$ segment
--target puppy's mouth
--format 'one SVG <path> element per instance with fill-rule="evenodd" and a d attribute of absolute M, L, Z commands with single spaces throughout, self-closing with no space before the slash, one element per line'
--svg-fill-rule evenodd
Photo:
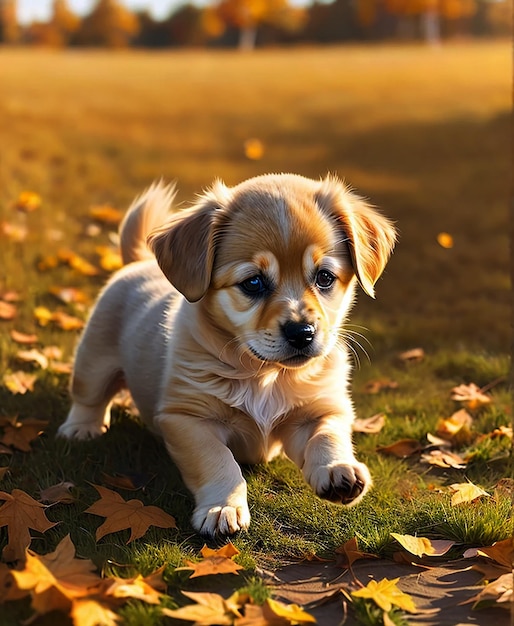
<path fill-rule="evenodd" d="M 273 363 L 288 368 L 297 368 L 306 364 L 314 358 L 319 355 L 312 352 L 312 350 L 300 351 L 295 351 L 295 353 L 284 356 L 274 356 L 272 357 L 261 354 L 257 349 L 250 345 L 247 346 L 252 355 L 264 363 Z"/>

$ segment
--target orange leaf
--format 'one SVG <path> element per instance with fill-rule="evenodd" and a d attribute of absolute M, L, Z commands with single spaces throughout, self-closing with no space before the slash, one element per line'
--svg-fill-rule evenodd
<path fill-rule="evenodd" d="M 259 160 L 263 158 L 264 152 L 264 145 L 259 139 L 251 138 L 244 142 L 244 149 L 245 155 L 248 159 L 253 160 Z"/>
<path fill-rule="evenodd" d="M 28 191 L 25 191 L 20 193 L 17 200 L 15 205 L 18 210 L 25 212 L 31 212 L 38 209 L 41 205 L 41 197 L 36 193 Z"/>
<path fill-rule="evenodd" d="M 465 409 L 461 409 L 446 419 L 439 419 L 436 429 L 437 435 L 458 444 L 465 444 L 470 443 L 474 438 L 474 434 L 470 431 L 473 421 L 473 419 Z"/>
<path fill-rule="evenodd" d="M 57 298 L 62 302 L 66 304 L 76 303 L 81 304 L 86 304 L 89 300 L 88 296 L 84 292 L 77 288 L 71 287 L 64 287 L 54 286 L 49 288 L 49 292 Z"/>
<path fill-rule="evenodd" d="M 503 541 L 495 542 L 491 547 L 482 547 L 478 549 L 477 554 L 479 555 L 483 555 L 495 561 L 501 565 L 511 568 L 514 563 L 514 539 L 511 537 Z"/>
<path fill-rule="evenodd" d="M 43 533 L 58 524 L 48 520 L 45 513 L 45 506 L 32 498 L 26 493 L 18 489 L 14 489 L 11 494 L 0 492 L 0 500 L 6 500 L 0 508 L 0 527 L 6 526 L 9 539 L 2 553 L 2 558 L 9 562 L 24 559 L 26 548 L 30 545 L 31 539 L 29 528 Z"/>
<path fill-rule="evenodd" d="M 421 451 L 422 447 L 419 441 L 412 439 L 402 439 L 388 446 L 377 447 L 377 450 L 385 454 L 394 456 L 400 458 L 405 458 L 413 455 Z"/>
<path fill-rule="evenodd" d="M 97 205 L 90 208 L 89 213 L 90 217 L 95 220 L 107 224 L 116 225 L 120 222 L 123 217 L 123 212 L 107 204 L 102 205 Z"/>
<path fill-rule="evenodd" d="M 76 498 L 71 494 L 70 489 L 75 487 L 74 483 L 67 481 L 63 481 L 59 483 L 46 488 L 40 491 L 40 501 L 46 503 L 52 504 L 57 503 L 62 503 L 69 504 L 75 502 Z"/>
<path fill-rule="evenodd" d="M 343 561 L 341 562 L 338 561 L 338 565 L 345 567 L 351 567 L 356 560 L 363 559 L 378 558 L 377 556 L 363 552 L 358 549 L 358 545 L 357 538 L 353 538 L 341 546 L 336 549 L 335 552 L 343 556 Z"/>
<path fill-rule="evenodd" d="M 147 577 L 142 577 L 140 574 L 132 578 L 125 579 L 116 577 L 108 579 L 104 591 L 105 597 L 122 598 L 130 598 L 137 599 L 152 604 L 159 604 L 164 591 L 166 590 L 166 585 L 161 577 L 165 567 L 164 565 L 156 572 Z"/>
<path fill-rule="evenodd" d="M 453 248 L 454 243 L 453 238 L 451 235 L 445 232 L 442 232 L 437 235 L 437 241 L 441 247 L 446 248 L 444 249 L 449 249 Z"/>
<path fill-rule="evenodd" d="M 161 610 L 163 615 L 177 619 L 189 621 L 194 621 L 197 626 L 231 626 L 234 622 L 234 617 L 240 617 L 237 604 L 233 597 L 238 595 L 237 593 L 226 600 L 220 595 L 212 593 L 202 593 L 186 592 L 182 591 L 183 595 L 194 601 L 195 603 L 173 610 L 165 608 Z"/>
<path fill-rule="evenodd" d="M 204 558 L 211 557 L 220 557 L 231 558 L 240 554 L 240 552 L 230 541 L 225 545 L 218 549 L 214 550 L 205 545 L 201 548 L 201 554 Z"/>
<path fill-rule="evenodd" d="M 96 538 L 97 542 L 104 536 L 121 530 L 130 529 L 131 533 L 128 543 L 143 536 L 148 530 L 150 526 L 157 526 L 161 528 L 176 528 L 175 519 L 158 507 L 152 506 L 146 506 L 138 499 L 126 501 L 117 493 L 100 485 L 93 485 L 102 498 L 88 508 L 85 512 L 101 516 L 107 518 L 96 531 Z"/>
<path fill-rule="evenodd" d="M 48 421 L 40 420 L 33 418 L 27 418 L 19 421 L 16 417 L 12 418 L 0 418 L 0 426 L 4 432 L 0 439 L 0 442 L 4 444 L 25 452 L 31 452 L 30 442 L 37 438 L 42 433 L 42 429 L 48 425 Z"/>
<path fill-rule="evenodd" d="M 17 371 L 10 374 L 4 374 L 3 378 L 3 382 L 12 394 L 24 394 L 28 391 L 32 392 L 37 378 L 36 375 L 21 371 Z"/>
<path fill-rule="evenodd" d="M 15 318 L 17 313 L 17 309 L 14 305 L 3 300 L 0 300 L 0 320 L 4 320 L 9 321 Z"/>
<path fill-rule="evenodd" d="M 70 616 L 72 617 L 74 626 L 117 626 L 121 618 L 117 615 L 109 608 L 93 599 L 86 598 L 73 600 Z"/>
<path fill-rule="evenodd" d="M 457 469 L 464 469 L 466 466 L 466 461 L 460 456 L 452 452 L 440 450 L 432 450 L 428 453 L 421 455 L 421 462 L 444 468 L 451 467 Z"/>
<path fill-rule="evenodd" d="M 36 334 L 26 334 L 18 331 L 14 329 L 11 329 L 10 334 L 12 340 L 17 343 L 27 345 L 33 344 L 38 342 L 38 338 Z"/>

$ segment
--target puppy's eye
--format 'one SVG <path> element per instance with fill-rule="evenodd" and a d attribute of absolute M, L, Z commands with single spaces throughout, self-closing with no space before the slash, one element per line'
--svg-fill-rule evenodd
<path fill-rule="evenodd" d="M 336 278 L 332 273 L 327 270 L 320 270 L 316 275 L 315 282 L 316 286 L 321 290 L 327 290 L 331 288 L 336 279 Z"/>
<path fill-rule="evenodd" d="M 259 296 L 263 294 L 268 291 L 267 285 L 263 276 L 259 275 L 255 275 L 245 280 L 238 285 L 246 295 L 255 296 Z"/>

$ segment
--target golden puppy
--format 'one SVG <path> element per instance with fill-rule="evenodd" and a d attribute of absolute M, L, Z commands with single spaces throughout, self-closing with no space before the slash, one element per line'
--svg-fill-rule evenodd
<path fill-rule="evenodd" d="M 230 188 L 218 181 L 190 208 L 169 214 L 175 191 L 157 182 L 133 203 L 121 227 L 121 249 L 126 266 L 115 275 L 99 297 L 77 349 L 72 384 L 73 406 L 59 433 L 66 437 L 85 438 L 100 435 L 108 425 L 111 398 L 123 385 L 128 387 L 144 420 L 159 433 L 196 502 L 192 523 L 203 534 L 234 533 L 250 524 L 246 484 L 238 464 L 267 461 L 282 451 L 300 467 L 307 482 L 318 496 L 348 505 L 360 500 L 372 484 L 368 468 L 355 459 L 351 438 L 354 413 L 347 387 L 350 367 L 341 331 L 353 300 L 357 280 L 370 296 L 394 246 L 395 232 L 390 222 L 332 176 L 318 182 L 297 175 L 262 175 Z"/>

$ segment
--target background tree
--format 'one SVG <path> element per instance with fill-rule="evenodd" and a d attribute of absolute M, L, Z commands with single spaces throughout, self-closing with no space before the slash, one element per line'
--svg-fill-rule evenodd
<path fill-rule="evenodd" d="M 16 43 L 20 37 L 20 30 L 17 22 L 16 11 L 16 0 L 0 0 L 0 43 Z"/>
<path fill-rule="evenodd" d="M 300 28 L 305 23 L 306 13 L 303 9 L 296 8 L 289 5 L 288 0 L 223 0 L 206 11 L 207 24 L 215 25 L 219 29 L 232 26 L 239 30 L 239 48 L 244 49 L 251 49 L 255 46 L 258 27 L 262 24 L 272 24 L 280 29 L 293 31 Z"/>
<path fill-rule="evenodd" d="M 67 0 L 53 0 L 53 7 L 52 16 L 49 22 L 45 23 L 41 23 L 37 22 L 30 25 L 27 30 L 27 40 L 31 43 L 39 45 L 46 45 L 54 47 L 62 47 L 69 44 L 73 35 L 78 29 L 80 25 L 80 20 L 69 8 Z"/>
<path fill-rule="evenodd" d="M 127 47 L 139 31 L 139 22 L 136 15 L 131 12 L 117 0 L 99 0 L 89 15 L 84 18 L 77 34 L 77 42 L 84 45 L 99 46 L 105 46 L 114 48 Z"/>

